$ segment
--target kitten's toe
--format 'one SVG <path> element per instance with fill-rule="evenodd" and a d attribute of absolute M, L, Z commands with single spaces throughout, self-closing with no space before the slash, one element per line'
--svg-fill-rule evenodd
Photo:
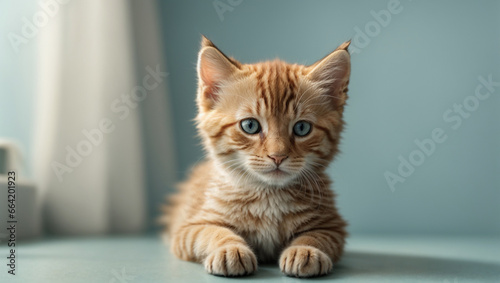
<path fill-rule="evenodd" d="M 329 274 L 333 266 L 332 262 L 328 255 L 316 248 L 309 246 L 291 246 L 283 251 L 282 256 L 281 254 L 279 264 L 282 272 L 289 276 L 300 277 L 311 277 Z"/>
<path fill-rule="evenodd" d="M 228 245 L 217 249 L 208 255 L 204 262 L 205 269 L 211 274 L 225 276 L 241 276 L 251 274 L 257 270 L 257 260 L 255 255 L 249 248 L 242 245 Z"/>

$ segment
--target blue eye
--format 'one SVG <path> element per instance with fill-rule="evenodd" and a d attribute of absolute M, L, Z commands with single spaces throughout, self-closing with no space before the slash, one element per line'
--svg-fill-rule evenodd
<path fill-rule="evenodd" d="M 255 119 L 251 118 L 240 121 L 240 124 L 243 131 L 249 134 L 255 134 L 259 132 L 260 132 L 261 128 L 259 122 Z"/>
<path fill-rule="evenodd" d="M 294 125 L 293 130 L 294 134 L 298 136 L 305 136 L 309 134 L 311 130 L 311 125 L 309 122 L 303 121 L 299 121 Z"/>

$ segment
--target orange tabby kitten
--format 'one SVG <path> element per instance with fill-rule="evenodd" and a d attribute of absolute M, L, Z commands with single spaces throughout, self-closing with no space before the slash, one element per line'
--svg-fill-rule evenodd
<path fill-rule="evenodd" d="M 235 276 L 250 274 L 257 270 L 257 262 L 279 260 L 279 268 L 288 276 L 309 277 L 327 274 L 343 252 L 346 234 L 346 223 L 338 213 L 325 169 L 337 152 L 340 135 L 343 127 L 342 113 L 347 96 L 350 68 L 349 42 L 344 43 L 329 55 L 310 66 L 291 64 L 278 60 L 253 64 L 243 64 L 225 55 L 208 39 L 203 38 L 197 66 L 199 81 L 197 100 L 198 108 L 197 125 L 208 155 L 207 160 L 194 168 L 189 179 L 180 185 L 180 192 L 172 198 L 165 217 L 172 251 L 176 256 L 184 260 L 202 262 L 209 273 L 218 275 Z"/>

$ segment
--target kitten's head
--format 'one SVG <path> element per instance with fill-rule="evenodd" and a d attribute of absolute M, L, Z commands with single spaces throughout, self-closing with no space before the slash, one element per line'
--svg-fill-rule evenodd
<path fill-rule="evenodd" d="M 243 64 L 225 55 L 210 41 L 203 37 L 197 66 L 199 83 L 197 101 L 199 112 L 197 119 L 198 127 L 206 149 L 220 171 L 236 182 L 252 182 L 281 187 L 303 180 L 313 180 L 318 173 L 323 171 L 336 153 L 340 136 L 343 127 L 342 112 L 346 100 L 350 71 L 350 56 L 347 50 L 349 42 L 343 44 L 330 54 L 312 65 L 308 66 L 292 64 L 277 60 L 253 64 Z"/>

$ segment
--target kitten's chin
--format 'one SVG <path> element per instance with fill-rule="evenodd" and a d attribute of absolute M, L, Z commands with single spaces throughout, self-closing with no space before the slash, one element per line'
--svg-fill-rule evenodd
<path fill-rule="evenodd" d="M 290 185 L 295 182 L 297 175 L 293 173 L 278 169 L 267 171 L 262 171 L 254 170 L 250 168 L 244 169 L 234 169 L 228 172 L 224 170 L 225 175 L 229 178 L 234 185 L 240 187 L 238 186 L 262 187 L 274 187 L 281 188 L 286 187 Z"/>
<path fill-rule="evenodd" d="M 275 169 L 267 172 L 261 173 L 257 173 L 262 182 L 271 186 L 284 187 L 288 185 L 293 181 L 294 177 L 294 175 L 288 172 L 279 169 Z"/>

